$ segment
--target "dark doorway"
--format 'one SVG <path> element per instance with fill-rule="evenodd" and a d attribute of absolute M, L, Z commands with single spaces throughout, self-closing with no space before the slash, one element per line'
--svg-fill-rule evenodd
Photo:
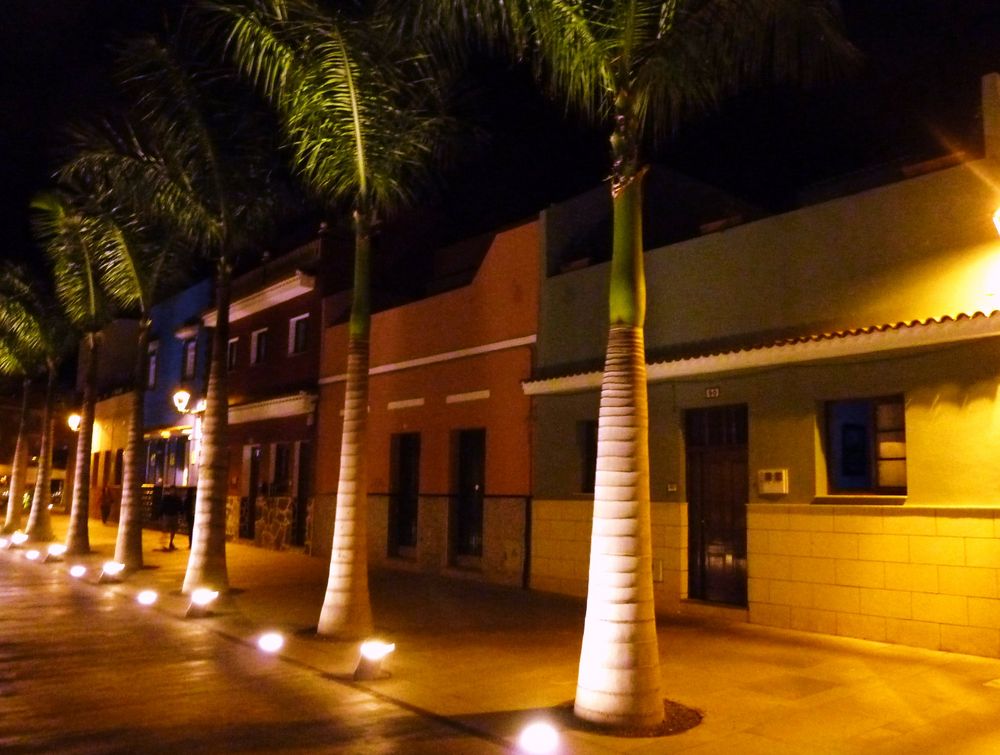
<path fill-rule="evenodd" d="M 389 530 L 388 535 L 389 555 L 407 558 L 415 558 L 417 541 L 419 484 L 420 436 L 417 432 L 392 435 L 390 454 L 391 482 L 389 506 Z"/>
<path fill-rule="evenodd" d="M 260 468 L 262 452 L 261 446 L 251 446 L 249 457 L 248 482 L 248 496 L 243 498 L 240 510 L 239 537 L 252 540 L 255 536 L 255 526 L 257 501 L 260 485 Z"/>
<path fill-rule="evenodd" d="M 485 482 L 486 429 L 468 429 L 459 431 L 457 435 L 457 460 L 455 477 L 457 484 L 457 494 L 455 502 L 454 529 L 454 552 L 457 557 L 470 556 L 478 557 L 482 555 L 483 507 Z"/>
<path fill-rule="evenodd" d="M 299 444 L 298 469 L 293 531 L 292 536 L 292 544 L 296 546 L 305 546 L 309 501 L 312 496 L 313 464 L 312 444 L 306 440 Z"/>
<path fill-rule="evenodd" d="M 748 461 L 747 452 L 748 418 L 746 405 L 738 405 L 686 411 L 685 420 L 687 459 L 687 484 L 689 504 L 689 594 L 693 598 L 742 606 L 747 605 L 747 562 L 746 505 L 748 501 Z"/>

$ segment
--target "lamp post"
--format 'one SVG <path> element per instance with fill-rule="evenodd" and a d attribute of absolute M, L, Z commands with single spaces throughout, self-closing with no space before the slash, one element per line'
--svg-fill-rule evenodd
<path fill-rule="evenodd" d="M 81 414 L 74 412 L 68 416 L 67 423 L 69 427 L 72 432 L 78 432 L 82 419 Z"/>

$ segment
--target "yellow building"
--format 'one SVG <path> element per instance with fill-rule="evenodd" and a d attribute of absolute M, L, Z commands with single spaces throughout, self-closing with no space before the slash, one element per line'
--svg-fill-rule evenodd
<path fill-rule="evenodd" d="M 1000 201 L 1000 75 L 983 79 L 984 157 L 956 156 L 903 168 L 891 183 L 755 222 L 736 225 L 647 252 L 650 447 L 655 583 L 658 613 L 709 613 L 760 624 L 1000 657 L 1000 279 L 1000 237 L 992 219 Z M 524 384 L 535 405 L 531 586 L 581 596 L 587 589 L 594 433 L 606 324 L 607 263 L 552 275 L 552 264 L 542 286 L 537 379 Z M 546 235 L 549 262 L 569 239 Z"/>

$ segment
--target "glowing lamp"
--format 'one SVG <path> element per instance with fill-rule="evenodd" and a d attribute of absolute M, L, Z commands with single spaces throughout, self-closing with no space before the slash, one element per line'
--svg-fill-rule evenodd
<path fill-rule="evenodd" d="M 210 605 L 217 599 L 219 595 L 218 591 L 213 590 L 206 588 L 197 588 L 191 594 L 190 603 L 185 615 L 186 618 L 201 618 L 211 615 Z"/>
<path fill-rule="evenodd" d="M 6 549 L 11 545 L 9 538 L 4 537 L 0 537 L 0 549 Z"/>
<path fill-rule="evenodd" d="M 543 755 L 556 752 L 559 745 L 559 736 L 557 731 L 550 723 L 538 721 L 530 724 L 522 730 L 518 738 L 518 751 L 535 755 Z"/>
<path fill-rule="evenodd" d="M 87 572 L 86 566 L 81 565 L 75 565 L 70 568 L 69 573 L 71 577 L 78 579 L 83 577 Z"/>
<path fill-rule="evenodd" d="M 1000 234 L 1000 207 L 994 213 L 992 217 L 993 222 L 997 230 L 998 234 Z"/>
<path fill-rule="evenodd" d="M 175 408 L 180 413 L 186 413 L 191 396 L 191 394 L 187 390 L 181 389 L 175 392 L 172 397 Z"/>
<path fill-rule="evenodd" d="M 32 561 L 36 561 L 40 559 L 41 555 L 40 551 L 36 549 L 32 549 L 25 552 L 24 555 L 25 558 Z"/>
<path fill-rule="evenodd" d="M 368 640 L 361 644 L 358 664 L 353 675 L 354 681 L 362 681 L 383 678 L 389 675 L 382 671 L 382 664 L 385 658 L 395 650 L 395 643 L 386 643 L 380 640 Z"/>
<path fill-rule="evenodd" d="M 123 563 L 112 561 L 107 561 L 102 566 L 102 572 L 98 582 L 105 583 L 115 583 L 121 581 L 121 575 L 125 567 Z"/>
<path fill-rule="evenodd" d="M 19 531 L 16 531 L 11 535 L 10 542 L 12 546 L 20 546 L 24 544 L 28 540 L 28 536 L 24 533 Z"/>
<path fill-rule="evenodd" d="M 277 632 L 268 632 L 263 634 L 258 638 L 257 643 L 258 648 L 263 651 L 269 653 L 275 653 L 281 650 L 284 645 L 284 639 L 283 635 Z"/>
<path fill-rule="evenodd" d="M 137 602 L 144 606 L 150 606 L 156 603 L 159 595 L 153 590 L 144 590 L 139 592 L 136 598 Z"/>
<path fill-rule="evenodd" d="M 77 413 L 71 413 L 67 419 L 67 423 L 69 427 L 72 432 L 77 432 L 80 426 L 82 419 L 81 415 Z"/>
<path fill-rule="evenodd" d="M 47 562 L 53 562 L 60 561 L 66 550 L 66 546 L 63 544 L 52 544 L 48 546 L 44 561 Z"/>

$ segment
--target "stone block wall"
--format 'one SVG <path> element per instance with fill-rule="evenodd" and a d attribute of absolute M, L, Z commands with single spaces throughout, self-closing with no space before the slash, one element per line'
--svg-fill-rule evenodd
<path fill-rule="evenodd" d="M 582 597 L 587 595 L 590 542 L 593 505 L 590 500 L 534 500 L 532 511 L 532 551 L 530 585 L 533 589 Z M 654 590 L 657 614 L 677 613 L 682 610 L 681 601 L 687 597 L 688 574 L 687 523 L 687 505 L 682 503 L 653 503 L 651 513 Z"/>
<path fill-rule="evenodd" d="M 748 508 L 748 550 L 750 621 L 759 624 L 1000 658 L 1000 509 L 947 507 L 751 504 Z"/>
<path fill-rule="evenodd" d="M 254 531 L 254 543 L 259 547 L 275 550 L 284 550 L 291 542 L 294 523 L 294 512 L 296 499 L 289 496 L 270 497 L 258 498 Z"/>

